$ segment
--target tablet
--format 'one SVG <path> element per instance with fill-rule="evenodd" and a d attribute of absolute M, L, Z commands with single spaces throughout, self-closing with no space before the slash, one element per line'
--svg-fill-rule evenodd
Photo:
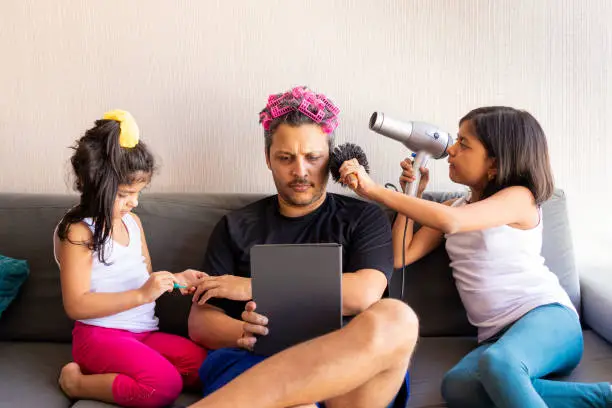
<path fill-rule="evenodd" d="M 250 250 L 253 300 L 257 303 L 256 312 L 268 318 L 268 335 L 258 337 L 253 350 L 256 354 L 269 356 L 297 344 L 342 328 L 342 245 L 333 244 L 324 244 L 256 245 Z"/>

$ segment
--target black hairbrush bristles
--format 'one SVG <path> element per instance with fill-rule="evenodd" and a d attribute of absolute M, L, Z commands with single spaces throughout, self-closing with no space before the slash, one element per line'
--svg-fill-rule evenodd
<path fill-rule="evenodd" d="M 330 169 L 332 177 L 335 182 L 340 182 L 340 168 L 344 162 L 355 158 L 365 169 L 368 174 L 369 172 L 369 164 L 365 153 L 361 147 L 355 144 L 350 143 L 346 143 L 335 148 L 330 157 Z"/>

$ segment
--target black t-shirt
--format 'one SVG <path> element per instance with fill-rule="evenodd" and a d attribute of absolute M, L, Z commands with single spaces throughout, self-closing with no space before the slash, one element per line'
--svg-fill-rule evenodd
<path fill-rule="evenodd" d="M 283 216 L 280 212 L 277 195 L 268 197 L 224 216 L 215 227 L 211 235 L 205 258 L 203 270 L 210 275 L 223 275 L 228 274 L 243 277 L 251 277 L 250 260 L 250 250 L 253 245 L 264 244 L 338 243 L 342 245 L 343 273 L 350 273 L 363 269 L 375 269 L 381 271 L 390 280 L 393 269 L 393 254 L 390 222 L 379 206 L 353 198 L 327 192 L 327 197 L 321 206 L 311 213 L 301 217 L 292 218 Z M 222 309 L 231 317 L 239 319 L 246 303 L 225 299 L 211 299 L 209 303 Z"/>

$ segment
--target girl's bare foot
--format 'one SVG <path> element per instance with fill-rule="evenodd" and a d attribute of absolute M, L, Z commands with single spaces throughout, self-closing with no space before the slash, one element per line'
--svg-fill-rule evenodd
<path fill-rule="evenodd" d="M 74 362 L 70 362 L 62 368 L 60 374 L 58 382 L 61 388 L 66 395 L 71 398 L 75 398 L 78 394 L 79 387 L 81 382 L 83 375 L 80 368 L 78 364 Z"/>

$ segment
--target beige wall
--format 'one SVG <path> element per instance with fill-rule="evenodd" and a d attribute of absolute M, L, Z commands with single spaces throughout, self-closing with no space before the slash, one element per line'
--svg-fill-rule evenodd
<path fill-rule="evenodd" d="M 528 109 L 541 121 L 548 137 L 557 184 L 568 192 L 572 223 L 582 265 L 612 263 L 612 217 L 603 202 L 605 190 L 610 192 L 612 137 L 612 3 L 608 0 L 487 0 L 475 1 L 342 0 L 160 1 L 2 0 L 0 16 L 0 191 L 55 193 L 70 192 L 66 177 L 67 147 L 106 110 L 117 107 L 130 110 L 140 123 L 143 136 L 164 164 L 151 186 L 151 191 L 175 191 L 273 192 L 273 186 L 263 159 L 263 137 L 256 116 L 270 93 L 303 83 L 330 95 L 343 110 L 338 142 L 354 141 L 366 149 L 378 182 L 397 181 L 399 160 L 407 154 L 398 144 L 367 131 L 369 113 L 378 109 L 399 118 L 429 121 L 456 133 L 458 119 L 472 107 L 500 103 Z M 448 179 L 446 163 L 434 163 L 431 189 L 457 189 Z"/>

